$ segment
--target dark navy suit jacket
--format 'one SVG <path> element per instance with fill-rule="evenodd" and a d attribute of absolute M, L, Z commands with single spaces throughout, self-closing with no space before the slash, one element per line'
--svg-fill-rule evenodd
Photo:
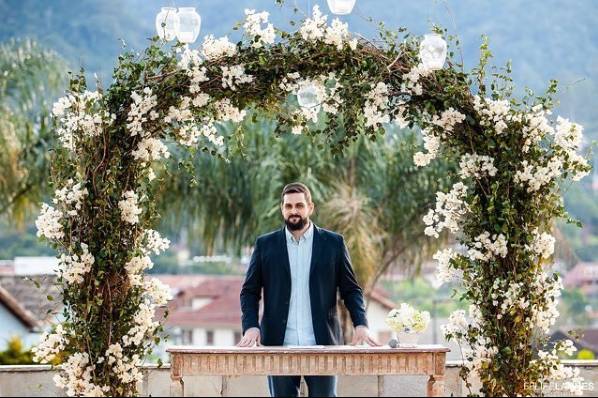
<path fill-rule="evenodd" d="M 257 238 L 240 296 L 243 334 L 251 327 L 260 327 L 262 346 L 283 346 L 289 309 L 291 289 L 291 277 L 285 230 L 284 227 L 279 230 L 263 235 Z M 367 326 L 367 322 L 363 294 L 362 290 L 357 283 L 347 248 L 342 235 L 314 226 L 313 244 L 309 282 L 311 307 L 314 333 L 317 345 L 337 345 L 344 344 L 337 312 L 337 290 L 350 314 L 354 326 L 362 325 Z M 259 305 L 263 289 L 264 307 L 262 321 L 258 323 Z"/>

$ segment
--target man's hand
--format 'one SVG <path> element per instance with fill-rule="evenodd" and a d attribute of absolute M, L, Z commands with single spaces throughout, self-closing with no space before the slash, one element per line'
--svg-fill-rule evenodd
<path fill-rule="evenodd" d="M 260 329 L 255 327 L 247 330 L 246 331 L 243 337 L 239 343 L 236 345 L 239 347 L 250 347 L 255 345 L 260 346 Z"/>
<path fill-rule="evenodd" d="M 361 345 L 365 343 L 371 346 L 380 346 L 380 344 L 370 337 L 369 330 L 367 326 L 360 325 L 355 328 L 353 335 L 353 340 L 350 345 Z"/>

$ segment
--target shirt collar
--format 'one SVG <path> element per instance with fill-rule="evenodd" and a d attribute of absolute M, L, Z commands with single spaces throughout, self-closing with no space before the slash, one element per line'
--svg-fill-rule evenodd
<path fill-rule="evenodd" d="M 299 239 L 300 240 L 295 240 L 294 236 L 292 234 L 289 230 L 285 225 L 285 231 L 287 242 L 292 243 L 298 243 L 302 241 L 304 242 L 312 238 L 313 236 L 314 226 L 313 222 L 310 221 L 310 225 L 306 231 L 304 233 Z"/>

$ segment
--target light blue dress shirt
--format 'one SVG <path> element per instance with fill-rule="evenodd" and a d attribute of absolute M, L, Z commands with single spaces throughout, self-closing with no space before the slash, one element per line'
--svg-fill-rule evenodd
<path fill-rule="evenodd" d="M 304 234 L 297 241 L 293 236 L 289 230 L 285 228 L 287 246 L 291 275 L 291 293 L 286 331 L 283 346 L 294 345 L 300 346 L 316 345 L 316 341 L 313 326 L 310 297 L 309 278 L 313 244 L 314 226 L 310 221 L 310 225 Z"/>

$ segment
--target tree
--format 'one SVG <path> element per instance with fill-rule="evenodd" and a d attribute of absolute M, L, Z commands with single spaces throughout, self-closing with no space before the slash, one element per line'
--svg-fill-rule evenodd
<path fill-rule="evenodd" d="M 63 83 L 63 70 L 64 62 L 53 52 L 43 49 L 31 40 L 12 40 L 0 45 L 0 68 L 3 72 L 0 76 L 0 170 L 0 214 L 22 225 L 29 213 L 37 208 L 45 193 L 49 191 L 48 187 L 50 164 L 50 149 L 54 143 L 54 132 L 51 126 L 46 101 L 51 100 Z"/>

